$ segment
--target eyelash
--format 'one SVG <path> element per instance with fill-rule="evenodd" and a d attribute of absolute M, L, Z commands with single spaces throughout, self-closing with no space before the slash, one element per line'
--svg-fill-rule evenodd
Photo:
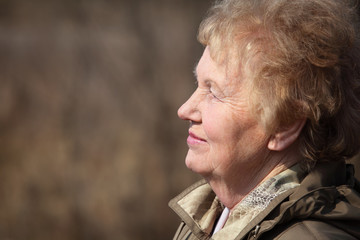
<path fill-rule="evenodd" d="M 219 99 L 216 95 L 211 89 L 212 88 L 209 88 L 209 92 L 211 95 L 213 97 L 217 99 Z"/>
<path fill-rule="evenodd" d="M 208 91 L 210 93 L 211 97 L 215 99 L 220 100 L 216 94 L 212 91 L 211 86 L 212 85 L 207 85 Z M 195 82 L 194 82 L 197 88 L 198 86 L 199 88 L 199 83 L 196 79 Z"/>

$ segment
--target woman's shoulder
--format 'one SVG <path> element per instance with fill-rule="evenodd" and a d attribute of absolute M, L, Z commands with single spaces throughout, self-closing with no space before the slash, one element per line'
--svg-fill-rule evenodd
<path fill-rule="evenodd" d="M 288 224 L 279 225 L 271 231 L 264 234 L 260 239 L 292 240 L 303 239 L 311 240 L 326 239 L 353 240 L 358 239 L 353 235 L 344 230 L 341 229 L 330 223 L 318 220 L 312 219 L 308 219 L 304 220 L 294 220 L 287 223 Z"/>
<path fill-rule="evenodd" d="M 328 166 L 322 169 L 318 169 L 305 178 L 303 182 L 297 190 L 286 200 L 278 205 L 276 209 L 269 214 L 264 222 L 260 224 L 260 239 L 360 239 L 360 194 L 357 180 L 353 178 L 353 174 L 349 166 L 338 164 L 332 164 L 332 169 Z"/>

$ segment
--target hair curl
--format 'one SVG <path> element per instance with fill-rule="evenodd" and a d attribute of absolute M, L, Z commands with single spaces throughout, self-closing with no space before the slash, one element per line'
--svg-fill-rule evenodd
<path fill-rule="evenodd" d="M 202 44 L 210 46 L 211 53 L 214 59 L 232 61 L 229 57 L 235 55 L 241 70 L 249 72 L 248 76 L 251 80 L 252 90 L 251 104 L 256 114 L 266 130 L 272 133 L 296 120 L 306 118 L 307 122 L 302 131 L 300 138 L 300 149 L 304 158 L 305 166 L 309 169 L 318 161 L 330 161 L 349 158 L 353 156 L 359 151 L 360 145 L 359 135 L 360 129 L 360 52 L 359 25 L 356 6 L 356 2 L 347 0 L 225 0 L 215 3 L 200 26 L 198 38 Z"/>

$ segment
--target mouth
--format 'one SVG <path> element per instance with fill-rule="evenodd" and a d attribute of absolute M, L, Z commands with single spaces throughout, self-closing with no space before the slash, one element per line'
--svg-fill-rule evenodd
<path fill-rule="evenodd" d="M 195 134 L 190 131 L 189 130 L 189 135 L 187 139 L 187 143 L 190 145 L 193 145 L 202 143 L 206 142 L 206 140 L 199 137 Z"/>

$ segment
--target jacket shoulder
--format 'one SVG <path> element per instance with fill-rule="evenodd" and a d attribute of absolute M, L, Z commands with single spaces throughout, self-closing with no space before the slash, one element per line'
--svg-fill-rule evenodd
<path fill-rule="evenodd" d="M 323 240 L 327 239 L 336 240 L 355 240 L 357 239 L 344 231 L 328 223 L 317 220 L 313 220 L 304 220 L 292 221 L 286 224 L 281 224 L 276 227 L 271 231 L 263 235 L 260 239 L 265 239 L 288 240 L 298 240 L 302 239 L 313 240 Z"/>
<path fill-rule="evenodd" d="M 191 229 L 183 222 L 181 222 L 173 238 L 173 240 L 198 240 L 200 239 L 193 235 Z"/>

